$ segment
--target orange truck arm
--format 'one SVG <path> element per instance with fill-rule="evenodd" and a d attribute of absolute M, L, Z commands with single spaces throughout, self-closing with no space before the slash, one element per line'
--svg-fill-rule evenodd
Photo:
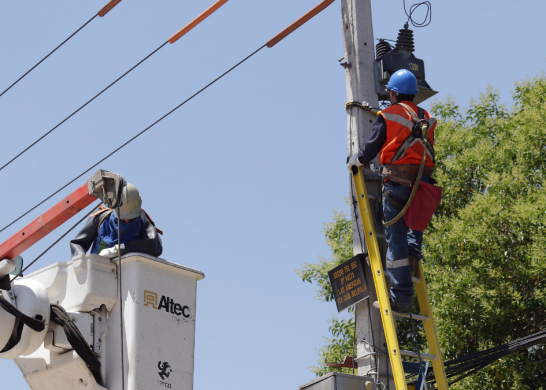
<path fill-rule="evenodd" d="M 118 195 L 122 188 L 123 184 L 123 177 L 119 175 L 102 170 L 98 170 L 88 181 L 58 203 L 48 210 L 0 245 L 0 260 L 6 259 L 13 259 L 35 244 L 58 227 L 95 201 L 99 198 L 106 204 L 112 207 L 116 207 L 117 203 Z"/>

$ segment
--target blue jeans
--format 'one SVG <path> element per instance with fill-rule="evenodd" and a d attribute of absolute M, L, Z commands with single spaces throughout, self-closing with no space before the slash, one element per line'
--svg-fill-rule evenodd
<path fill-rule="evenodd" d="M 392 287 L 390 291 L 391 299 L 398 304 L 404 306 L 412 304 L 413 290 L 413 284 L 409 259 L 410 255 L 415 257 L 417 261 L 421 261 L 421 249 L 423 237 L 423 232 L 418 231 L 414 231 L 408 228 L 403 217 L 394 224 L 385 228 L 386 239 L 388 246 L 387 254 L 386 258 L 387 262 L 387 272 L 392 283 Z M 402 185 L 388 181 L 384 183 L 385 189 L 390 196 L 403 205 L 406 203 L 411 193 L 411 188 L 402 186 Z M 384 217 L 387 222 L 396 217 L 401 211 L 389 203 L 383 195 L 383 211 Z"/>

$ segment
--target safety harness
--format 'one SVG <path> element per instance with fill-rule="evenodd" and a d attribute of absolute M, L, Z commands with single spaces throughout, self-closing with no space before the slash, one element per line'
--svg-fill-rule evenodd
<path fill-rule="evenodd" d="M 402 106 L 410 115 L 414 124 L 414 125 L 410 134 L 406 139 L 400 146 L 394 155 L 390 163 L 393 164 L 398 160 L 403 157 L 406 153 L 408 148 L 412 146 L 420 140 L 424 139 L 423 136 L 424 131 L 421 126 L 417 124 L 421 121 L 427 121 L 428 126 L 426 132 L 430 127 L 430 123 L 426 120 L 425 116 L 425 112 L 422 108 L 418 107 L 418 115 L 416 116 L 413 110 L 409 106 L 404 103 L 399 102 L 395 104 Z M 426 145 L 423 145 L 428 152 L 429 152 L 432 163 L 435 163 L 435 153 L 433 145 L 429 142 L 425 142 Z M 424 135 L 428 138 L 428 133 Z"/>
<path fill-rule="evenodd" d="M 383 221 L 384 226 L 390 226 L 396 223 L 405 213 L 411 204 L 419 186 L 425 168 L 425 164 L 427 155 L 427 149 L 431 154 L 431 158 L 434 163 L 434 151 L 433 147 L 428 140 L 428 131 L 430 124 L 425 117 L 423 109 L 418 108 L 418 117 L 409 106 L 403 103 L 399 102 L 397 104 L 403 107 L 411 117 L 413 123 L 413 127 L 409 136 L 402 144 L 397 151 L 392 159 L 391 164 L 402 157 L 410 146 L 422 139 L 424 146 L 424 150 L 421 163 L 416 176 L 410 174 L 402 171 L 397 171 L 392 168 L 405 167 L 393 165 L 380 167 L 380 174 L 390 180 L 401 183 L 399 181 L 407 182 L 406 186 L 409 187 L 413 184 L 411 193 L 405 205 L 403 205 L 392 198 L 387 192 L 383 184 L 382 191 L 387 201 L 396 208 L 401 209 L 400 213 L 390 221 Z"/>

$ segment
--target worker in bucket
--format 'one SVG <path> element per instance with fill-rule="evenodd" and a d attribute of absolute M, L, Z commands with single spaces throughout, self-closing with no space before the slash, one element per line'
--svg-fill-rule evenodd
<path fill-rule="evenodd" d="M 122 191 L 119 213 L 117 208 L 111 209 L 105 208 L 98 212 L 91 215 L 84 227 L 70 243 L 72 257 L 84 254 L 91 248 L 90 253 L 111 258 L 131 252 L 145 253 L 157 257 L 162 254 L 162 242 L 157 232 L 162 234 L 161 230 L 157 229 L 153 221 L 141 207 L 142 201 L 138 190 L 132 183 L 126 183 Z M 118 242 L 118 216 L 120 224 L 121 243 Z"/>
<path fill-rule="evenodd" d="M 435 161 L 433 139 L 436 121 L 430 114 L 413 103 L 414 97 L 418 93 L 416 77 L 408 70 L 402 69 L 393 74 L 387 85 L 392 105 L 380 113 L 374 124 L 371 136 L 364 141 L 358 153 L 349 158 L 348 163 L 350 171 L 354 165 L 369 167 L 369 163 L 379 154 L 380 173 L 385 179 L 383 185 L 383 208 L 384 220 L 392 223 L 384 223 L 388 247 L 386 259 L 387 269 L 392 285 L 390 292 L 391 307 L 393 311 L 407 314 L 412 312 L 413 282 L 411 277 L 415 275 L 416 263 L 422 259 L 421 249 L 423 237 L 423 231 L 440 201 L 442 188 L 433 186 L 435 182 L 431 177 Z M 423 178 L 415 189 L 416 194 L 410 201 L 410 196 L 420 170 Z M 420 191 L 427 191 L 430 187 L 434 198 L 429 203 L 429 198 L 420 195 Z M 421 130 L 423 122 L 427 125 L 426 138 Z M 408 211 L 404 207 L 411 202 Z M 412 218 L 408 218 L 411 210 Z M 426 151 L 426 158 L 422 164 Z"/>

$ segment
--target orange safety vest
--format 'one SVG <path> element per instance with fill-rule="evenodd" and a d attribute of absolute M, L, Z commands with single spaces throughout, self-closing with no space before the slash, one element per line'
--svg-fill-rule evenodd
<path fill-rule="evenodd" d="M 379 157 L 379 161 L 381 165 L 420 165 L 424 150 L 423 140 L 414 136 L 412 130 L 414 124 L 410 115 L 405 108 L 396 104 L 394 104 L 382 111 L 380 115 L 384 118 L 387 128 L 387 139 L 380 152 Z M 423 110 L 425 119 L 429 122 L 427 155 L 425 165 L 432 168 L 435 164 L 435 155 L 433 146 L 434 142 L 434 132 L 437 120 L 429 114 L 426 110 Z M 404 103 L 412 108 L 417 116 L 419 109 L 414 103 L 405 100 Z"/>

